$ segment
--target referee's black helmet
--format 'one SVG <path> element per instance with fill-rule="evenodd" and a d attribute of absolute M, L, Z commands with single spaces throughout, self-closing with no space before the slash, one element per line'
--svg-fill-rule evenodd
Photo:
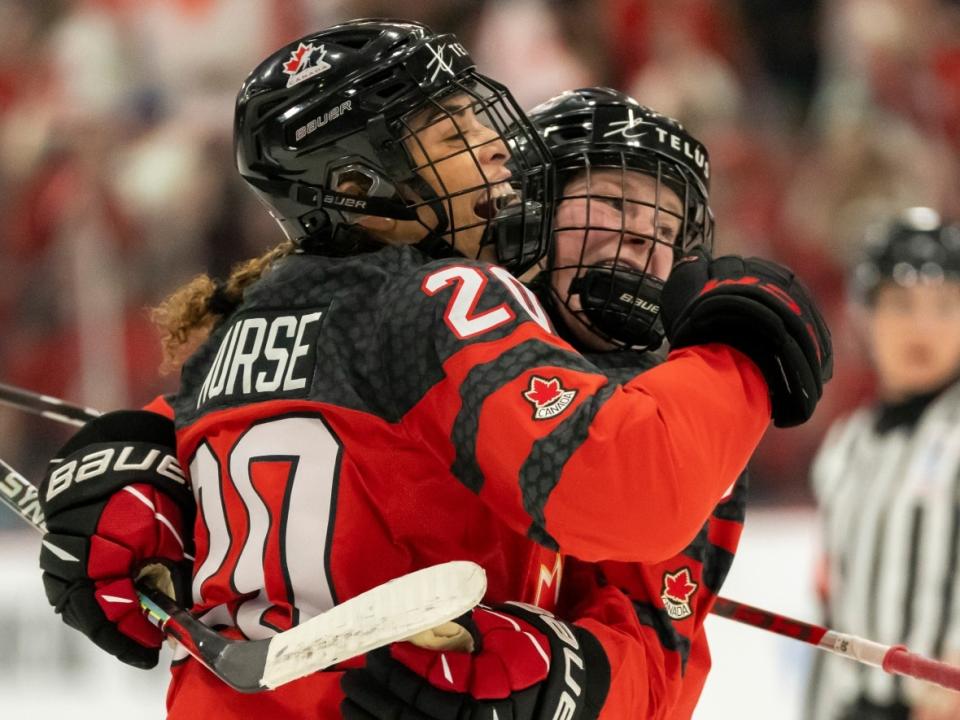
<path fill-rule="evenodd" d="M 885 282 L 893 282 L 905 287 L 946 280 L 960 281 L 960 224 L 944 220 L 936 210 L 928 207 L 911 207 L 900 213 L 893 221 L 871 228 L 867 233 L 865 246 L 860 259 L 854 268 L 852 283 L 854 298 L 868 304 L 873 301 L 878 287 Z"/>

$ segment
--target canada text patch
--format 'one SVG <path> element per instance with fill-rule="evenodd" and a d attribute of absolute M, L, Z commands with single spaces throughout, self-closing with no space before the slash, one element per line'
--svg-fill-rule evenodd
<path fill-rule="evenodd" d="M 534 419 L 539 420 L 552 418 L 562 413 L 570 404 L 577 395 L 577 390 L 566 390 L 557 377 L 547 379 L 537 376 L 531 376 L 529 388 L 523 394 L 526 400 L 534 406 Z"/>
<path fill-rule="evenodd" d="M 675 573 L 666 572 L 663 577 L 663 588 L 661 596 L 668 615 L 675 620 L 680 620 L 692 615 L 691 600 L 699 586 L 692 578 L 689 568 L 683 567 Z"/>

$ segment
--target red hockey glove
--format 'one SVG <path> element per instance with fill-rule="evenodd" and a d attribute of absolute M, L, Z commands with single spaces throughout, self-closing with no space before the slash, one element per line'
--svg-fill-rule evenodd
<path fill-rule="evenodd" d="M 753 360 L 764 375 L 770 391 L 774 424 L 780 427 L 799 425 L 810 418 L 822 394 L 823 385 L 832 375 L 832 347 L 830 333 L 810 292 L 788 268 L 763 259 L 728 256 L 712 259 L 700 248 L 676 264 L 665 284 L 661 298 L 661 314 L 667 337 L 673 348 L 716 342 L 735 347 Z"/>
<path fill-rule="evenodd" d="M 600 643 L 586 630 L 565 623 L 538 608 L 512 603 L 489 608 L 482 605 L 457 622 L 466 626 L 474 639 L 474 652 L 429 650 L 409 643 L 398 643 L 369 654 L 365 668 L 346 672 L 341 684 L 346 696 L 341 708 L 345 720 L 486 720 L 492 717 L 515 720 L 595 720 L 606 698 L 610 681 L 610 667 Z"/>
<path fill-rule="evenodd" d="M 192 526 L 195 504 L 175 456 L 174 423 L 159 415 L 138 410 L 107 414 L 87 424 L 70 440 L 51 464 L 39 492 L 48 530 L 43 539 L 40 560 L 47 598 L 67 624 L 89 636 L 97 645 L 130 665 L 146 668 L 156 666 L 163 635 L 141 613 L 133 582 L 142 573 L 159 580 L 158 587 L 183 602 L 189 597 L 189 581 L 192 568 Z"/>

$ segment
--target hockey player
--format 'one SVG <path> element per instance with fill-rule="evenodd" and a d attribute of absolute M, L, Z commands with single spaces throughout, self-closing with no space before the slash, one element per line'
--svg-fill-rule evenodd
<path fill-rule="evenodd" d="M 560 195 L 556 204 L 555 237 L 547 271 L 540 276 L 537 288 L 559 331 L 569 327 L 568 341 L 612 376 L 625 379 L 661 361 L 662 324 L 656 314 L 662 286 L 677 259 L 696 245 L 712 247 L 713 220 L 709 205 L 710 168 L 708 150 L 675 121 L 642 106 L 626 95 L 602 87 L 566 93 L 529 113 L 558 165 Z M 560 607 L 563 616 L 620 626 L 623 655 L 643 653 L 647 658 L 645 680 L 651 690 L 644 716 L 678 719 L 690 717 L 702 690 L 711 659 L 702 625 L 730 568 L 742 530 L 747 494 L 747 474 L 745 470 L 689 545 L 676 556 L 659 562 L 637 563 L 603 562 L 598 566 L 567 559 Z M 577 289 L 596 287 L 605 279 L 621 291 L 607 298 Z M 612 696 L 605 710 L 613 717 L 630 715 L 636 708 L 626 703 L 617 707 Z M 640 297 L 648 304 L 628 301 Z M 580 127 L 580 138 L 571 130 Z"/>
<path fill-rule="evenodd" d="M 544 253 L 552 188 L 546 152 L 504 88 L 477 73 L 462 45 L 412 22 L 355 21 L 304 38 L 268 58 L 248 79 L 237 98 L 237 164 L 283 227 L 290 241 L 240 269 L 222 286 L 201 278 L 173 296 L 164 308 L 173 351 L 199 343 L 183 365 L 177 397 L 151 408 L 175 420 L 164 424 L 155 413 L 114 413 L 83 428 L 60 453 L 41 489 L 49 530 L 40 555 L 48 596 L 67 621 L 122 659 L 144 666 L 155 664 L 159 636 L 138 616 L 130 576 L 159 563 L 182 569 L 193 544 L 193 610 L 208 623 L 250 638 L 269 636 L 388 579 L 445 559 L 472 559 L 486 568 L 493 611 L 476 611 L 477 632 L 491 632 L 483 662 L 500 662 L 511 677 L 502 704 L 523 703 L 528 717 L 552 717 L 557 705 L 584 719 L 596 716 L 620 670 L 604 653 L 603 627 L 579 628 L 503 602 L 544 600 L 542 568 L 554 568 L 560 549 L 586 560 L 654 560 L 670 557 L 689 542 L 736 477 L 769 422 L 800 422 L 812 413 L 830 366 L 829 337 L 807 292 L 786 275 L 763 268 L 732 268 L 694 256 L 663 289 L 664 332 L 677 348 L 663 366 L 620 384 L 557 337 L 536 297 L 493 261 L 520 273 Z M 340 717 L 340 672 L 320 673 L 264 695 L 237 695 L 188 658 L 176 666 L 168 700 L 169 718 L 194 717 L 196 707 L 215 708 L 219 717 Z M 189 492 L 168 461 L 175 454 L 190 474 Z M 504 673 L 489 686 L 504 691 Z M 529 637 L 541 640 L 531 655 Z"/>
<path fill-rule="evenodd" d="M 850 282 L 858 320 L 878 381 L 877 400 L 832 425 L 812 465 L 812 484 L 821 512 L 825 558 L 822 591 L 828 624 L 890 645 L 905 644 L 913 651 L 954 663 L 960 662 L 960 571 L 957 560 L 960 543 L 960 244 L 960 224 L 946 222 L 931 208 L 915 207 L 873 230 Z M 960 695 L 928 684 L 907 680 L 826 657 L 818 659 L 808 716 L 817 720 L 943 720 L 960 717 Z"/>
<path fill-rule="evenodd" d="M 709 160 L 706 148 L 671 119 L 654 112 L 624 94 L 602 87 L 566 92 L 528 114 L 550 149 L 558 171 L 554 239 L 546 267 L 533 284 L 560 335 L 611 378 L 624 383 L 661 362 L 662 325 L 657 314 L 662 289 L 675 261 L 696 246 L 711 246 L 713 230 L 708 200 Z M 601 717 L 690 718 L 709 668 L 709 652 L 702 626 L 731 564 L 740 536 L 745 508 L 747 478 L 745 472 L 687 548 L 673 557 L 657 562 L 634 563 L 616 562 L 587 563 L 568 556 L 550 571 L 560 578 L 558 615 L 598 634 L 612 667 L 618 668 L 623 677 L 610 688 Z M 369 670 L 351 672 L 345 683 L 350 695 L 349 717 L 365 720 L 370 716 L 395 717 L 406 704 L 392 684 L 412 696 L 416 687 L 427 685 L 389 659 L 390 652 L 415 670 L 417 660 L 429 669 L 438 661 L 430 652 L 404 646 L 372 654 Z M 436 700 L 419 702 L 419 709 L 432 718 L 456 718 Z"/>

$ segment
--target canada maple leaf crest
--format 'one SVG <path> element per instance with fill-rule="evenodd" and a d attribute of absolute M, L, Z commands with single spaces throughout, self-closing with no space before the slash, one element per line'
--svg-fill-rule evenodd
<path fill-rule="evenodd" d="M 674 573 L 665 572 L 663 579 L 663 590 L 661 596 L 668 614 L 673 619 L 682 619 L 692 615 L 690 600 L 698 588 L 698 584 L 692 580 L 689 569 L 685 567 Z"/>
<path fill-rule="evenodd" d="M 556 399 L 561 393 L 561 386 L 558 378 L 552 378 L 548 380 L 534 376 L 531 380 L 529 389 L 524 393 L 527 399 L 539 406 L 548 404 Z"/>
<path fill-rule="evenodd" d="M 326 54 L 325 45 L 315 46 L 311 43 L 305 44 L 301 42 L 296 50 L 291 51 L 289 59 L 282 65 L 284 73 L 290 76 L 287 85 L 289 87 L 323 72 L 332 66 L 323 60 Z"/>
<path fill-rule="evenodd" d="M 309 60 L 314 51 L 314 47 L 312 43 L 305 45 L 301 42 L 296 50 L 291 52 L 291 57 L 283 66 L 285 73 L 289 75 L 297 73 Z"/>
<path fill-rule="evenodd" d="M 558 377 L 546 378 L 532 375 L 528 389 L 523 394 L 526 400 L 534 406 L 534 418 L 538 420 L 555 417 L 563 412 L 570 404 L 577 394 L 577 390 L 568 390 L 564 388 Z"/>

